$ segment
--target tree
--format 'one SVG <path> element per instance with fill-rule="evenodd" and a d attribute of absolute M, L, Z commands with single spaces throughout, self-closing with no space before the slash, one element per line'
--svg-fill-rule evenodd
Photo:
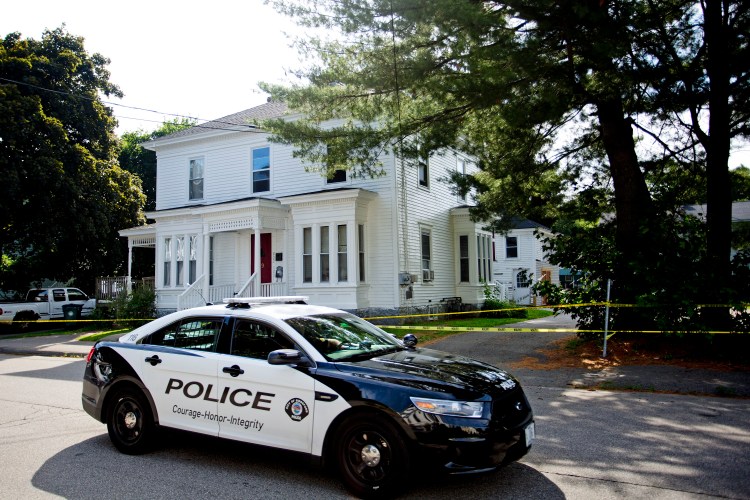
<path fill-rule="evenodd" d="M 541 184 L 580 192 L 607 189 L 615 216 L 612 275 L 618 282 L 619 299 L 630 303 L 643 292 L 644 277 L 660 264 L 662 200 L 655 200 L 647 181 L 648 168 L 685 169 L 705 165 L 709 219 L 707 263 L 712 283 L 728 283 L 729 266 L 727 161 L 731 140 L 748 134 L 748 3 L 732 1 L 644 0 L 508 0 L 504 1 L 446 0 L 332 0 L 309 3 L 277 0 L 276 7 L 307 26 L 325 28 L 323 37 L 335 31 L 339 38 L 312 37 L 300 44 L 314 62 L 299 74 L 307 81 L 291 87 L 265 85 L 265 89 L 307 115 L 307 120 L 268 122 L 278 139 L 298 146 L 300 154 L 328 166 L 339 165 L 364 174 L 378 174 L 374 157 L 384 144 L 395 143 L 401 156 L 413 158 L 420 148 L 454 147 L 475 154 L 483 171 L 469 180 L 479 193 L 476 217 L 490 218 L 498 214 L 526 213 L 530 200 L 556 202 L 552 190 L 540 191 L 538 180 L 554 176 L 558 181 Z M 335 116 L 346 120 L 339 126 L 323 130 L 320 123 Z M 335 162 L 327 161 L 325 144 L 337 143 Z"/>
<path fill-rule="evenodd" d="M 156 152 L 144 149 L 140 144 L 196 125 L 196 121 L 187 118 L 176 118 L 171 121 L 165 121 L 157 130 L 150 132 L 140 130 L 124 133 L 121 138 L 118 157 L 120 167 L 141 178 L 142 188 L 146 198 L 145 210 L 150 211 L 155 210 L 156 196 Z"/>
<path fill-rule="evenodd" d="M 87 54 L 82 39 L 69 34 L 63 27 L 44 33 L 41 40 L 23 39 L 18 32 L 7 35 L 0 46 L 0 169 L 3 173 L 3 181 L 0 185 L 0 211 L 3 215 L 0 248 L 4 263 L 0 269 L 0 289 L 23 289 L 31 282 L 45 278 L 76 282 L 84 289 L 92 290 L 95 277 L 115 271 L 124 262 L 117 229 L 139 224 L 142 220 L 143 196 L 139 179 L 118 167 L 115 155 L 117 142 L 113 132 L 116 123 L 111 110 L 104 105 L 100 96 L 122 96 L 120 89 L 109 81 L 108 60 L 98 54 Z"/>

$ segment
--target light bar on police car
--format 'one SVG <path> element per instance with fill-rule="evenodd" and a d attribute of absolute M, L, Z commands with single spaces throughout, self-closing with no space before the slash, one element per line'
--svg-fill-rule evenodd
<path fill-rule="evenodd" d="M 254 305 L 267 304 L 299 303 L 307 303 L 310 297 L 306 296 L 277 296 L 275 297 L 236 297 L 223 299 L 223 303 L 230 304 Z"/>

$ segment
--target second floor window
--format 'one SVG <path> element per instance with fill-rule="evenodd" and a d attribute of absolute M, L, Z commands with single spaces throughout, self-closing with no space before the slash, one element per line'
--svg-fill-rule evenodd
<path fill-rule="evenodd" d="M 428 158 L 420 156 L 418 160 L 418 182 L 419 186 L 425 187 L 429 187 L 429 165 Z"/>
<path fill-rule="evenodd" d="M 189 200 L 202 200 L 204 196 L 203 194 L 204 190 L 204 161 L 202 158 L 190 159 Z"/>
<path fill-rule="evenodd" d="M 330 184 L 346 182 L 346 170 L 340 169 L 336 169 L 331 177 L 327 179 L 327 184 Z"/>
<path fill-rule="evenodd" d="M 421 231 L 421 257 L 422 279 L 425 282 L 433 280 L 431 250 L 431 230 L 424 228 Z"/>
<path fill-rule="evenodd" d="M 270 147 L 265 147 L 252 150 L 252 187 L 253 193 L 265 192 L 270 191 Z"/>
<path fill-rule="evenodd" d="M 457 174 L 462 177 L 466 177 L 466 161 L 461 159 L 457 160 Z M 466 194 L 458 193 L 458 203 L 462 203 L 466 202 Z"/>
<path fill-rule="evenodd" d="M 518 258 L 518 244 L 517 237 L 506 237 L 506 258 Z"/>

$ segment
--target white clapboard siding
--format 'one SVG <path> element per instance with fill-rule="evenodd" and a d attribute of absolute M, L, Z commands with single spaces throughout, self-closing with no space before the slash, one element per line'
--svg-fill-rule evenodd
<path fill-rule="evenodd" d="M 350 282 L 311 286 L 302 283 L 297 274 L 301 266 L 301 242 L 295 240 L 295 231 L 304 224 L 335 224 L 351 223 L 351 211 L 342 203 L 339 213 L 334 202 L 318 208 L 305 207 L 289 217 L 285 227 L 263 226 L 262 232 L 272 232 L 273 254 L 282 254 L 282 260 L 272 264 L 283 266 L 285 282 L 289 292 L 321 297 L 374 308 L 438 305 L 441 298 L 457 296 L 457 239 L 450 210 L 471 204 L 471 195 L 461 199 L 445 180 L 459 168 L 458 155 L 450 150 L 429 158 L 429 187 L 419 186 L 417 166 L 404 165 L 387 150 L 381 156 L 384 175 L 374 178 L 348 178 L 345 182 L 329 184 L 311 164 L 307 169 L 300 159 L 294 157 L 292 146 L 269 143 L 265 133 L 218 133 L 194 134 L 182 140 L 157 142 L 157 205 L 153 217 L 157 222 L 157 241 L 180 234 L 205 234 L 207 223 L 191 210 L 255 198 L 274 200 L 300 195 L 357 188 L 368 191 L 366 216 L 358 215 L 354 230 L 362 222 L 365 226 L 366 280 L 356 280 L 358 269 L 349 269 Z M 247 224 L 234 228 L 228 227 L 211 233 L 214 240 L 214 285 L 243 284 L 250 274 L 250 242 L 255 230 Z M 271 158 L 270 192 L 252 193 L 252 150 L 259 147 L 269 147 Z M 204 162 L 203 200 L 188 200 L 189 163 L 192 158 L 202 158 Z M 434 281 L 423 281 L 421 269 L 421 228 L 430 228 L 432 240 L 431 256 Z M 419 278 L 411 285 L 412 299 L 406 300 L 407 287 L 398 285 L 399 272 L 407 272 Z M 519 237 L 519 251 L 533 263 L 535 256 L 532 246 Z M 467 174 L 476 171 L 476 164 L 466 161 Z M 166 289 L 162 294 L 165 298 L 175 294 Z M 218 215 L 212 215 L 211 222 L 216 222 Z M 228 221 L 238 216 L 226 215 Z M 349 252 L 358 252 L 355 245 Z M 498 250 L 504 252 L 504 242 Z"/>

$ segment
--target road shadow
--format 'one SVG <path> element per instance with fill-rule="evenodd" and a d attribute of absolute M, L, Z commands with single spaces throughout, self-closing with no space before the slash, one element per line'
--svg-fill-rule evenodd
<path fill-rule="evenodd" d="M 139 456 L 122 455 L 112 446 L 106 434 L 89 439 L 63 450 L 47 460 L 32 478 L 32 485 L 39 490 L 66 498 L 99 499 L 103 496 L 118 498 L 263 498 L 352 498 L 334 473 L 309 464 L 306 456 L 178 431 L 167 431 L 162 434 L 159 445 L 153 452 Z M 482 475 L 448 476 L 437 474 L 413 474 L 401 498 L 459 499 L 503 497 L 509 499 L 543 498 L 554 500 L 565 498 L 557 486 L 532 467 L 518 462 L 496 472 Z"/>
<path fill-rule="evenodd" d="M 73 362 L 68 362 L 62 363 L 56 366 L 52 366 L 43 369 L 22 371 L 2 374 L 5 376 L 27 378 L 35 378 L 49 380 L 54 380 L 80 382 L 82 379 L 85 367 L 85 360 L 78 360 Z"/>

